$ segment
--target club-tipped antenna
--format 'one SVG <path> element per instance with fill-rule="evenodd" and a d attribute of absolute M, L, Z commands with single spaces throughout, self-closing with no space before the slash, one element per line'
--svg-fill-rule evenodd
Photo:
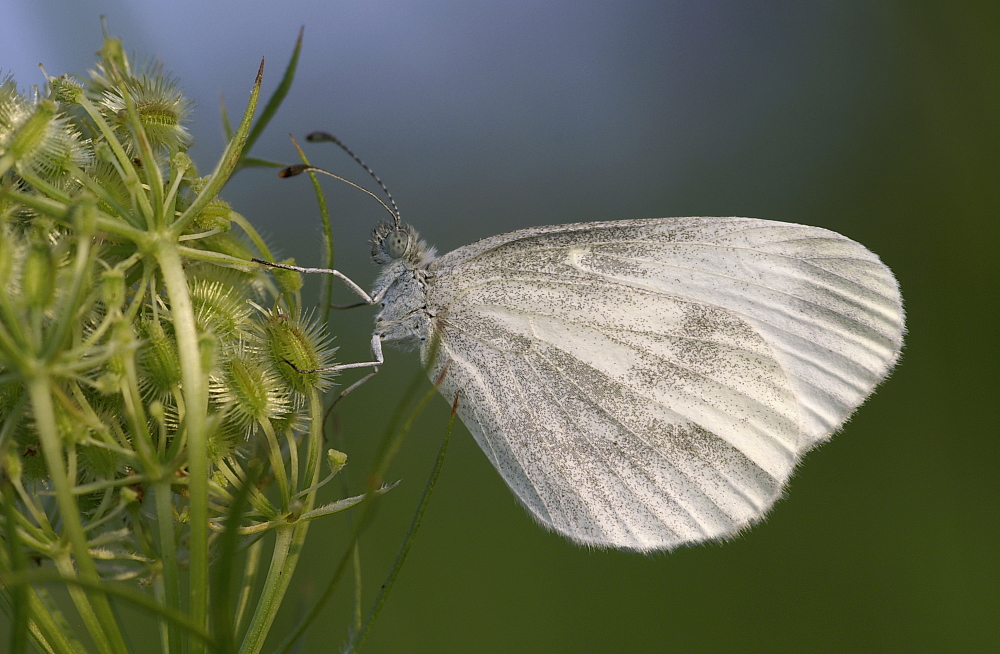
<path fill-rule="evenodd" d="M 387 205 L 380 197 L 368 189 L 352 181 L 321 168 L 310 165 L 300 164 L 296 164 L 287 167 L 278 172 L 278 177 L 285 178 L 298 175 L 305 172 L 322 173 L 357 189 L 367 194 L 377 201 L 392 217 L 397 229 L 400 225 L 400 221 L 398 210 L 394 210 Z"/>
<path fill-rule="evenodd" d="M 394 215 L 396 227 L 400 227 L 400 212 L 392 196 L 387 187 L 373 169 L 369 166 L 345 144 L 337 137 L 325 131 L 315 131 L 310 133 L 306 136 L 306 140 L 310 142 L 331 142 L 339 147 L 350 156 L 370 175 L 383 191 L 392 208 L 391 213 Z"/>

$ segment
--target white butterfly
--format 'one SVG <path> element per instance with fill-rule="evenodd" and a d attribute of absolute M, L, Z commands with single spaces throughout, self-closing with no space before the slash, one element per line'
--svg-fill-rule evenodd
<path fill-rule="evenodd" d="M 897 281 L 880 259 L 860 244 L 823 228 L 746 218 L 673 218 L 572 224 L 525 229 L 482 240 L 437 258 L 407 225 L 384 224 L 374 231 L 373 256 L 383 266 L 370 297 L 355 287 L 369 302 L 381 305 L 372 339 L 376 361 L 347 367 L 381 364 L 381 341 L 417 346 L 433 380 L 446 371 L 439 391 L 450 400 L 459 392 L 458 414 L 520 502 L 540 524 L 582 544 L 648 552 L 732 536 L 761 518 L 776 500 L 803 454 L 835 433 L 894 366 L 903 343 L 904 317 Z"/>

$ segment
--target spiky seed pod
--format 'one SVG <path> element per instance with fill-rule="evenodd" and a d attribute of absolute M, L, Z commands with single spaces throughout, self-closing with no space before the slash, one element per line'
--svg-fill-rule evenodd
<path fill-rule="evenodd" d="M 334 357 L 337 348 L 333 347 L 322 326 L 316 321 L 300 317 L 294 318 L 270 312 L 258 324 L 258 336 L 261 348 L 271 359 L 276 369 L 288 385 L 297 392 L 306 395 L 313 389 L 323 392 L 332 384 L 333 373 L 301 373 L 296 370 L 315 370 L 333 365 Z"/>
<path fill-rule="evenodd" d="M 77 459 L 80 481 L 84 482 L 105 479 L 113 479 L 121 472 L 120 457 L 109 449 L 95 445 L 88 444 L 77 447 Z"/>
<path fill-rule="evenodd" d="M 30 248 L 12 226 L 8 225 L 0 225 L 0 292 L 5 293 L 11 297 L 16 297 L 19 293 L 22 263 Z"/>
<path fill-rule="evenodd" d="M 131 65 L 120 39 L 106 36 L 98 53 L 100 57 L 96 63 L 94 69 L 88 71 L 91 81 L 91 88 L 98 93 L 112 88 L 120 80 L 124 77 L 131 76 Z"/>
<path fill-rule="evenodd" d="M 159 399 L 167 403 L 172 402 L 172 392 L 179 385 L 181 377 L 180 364 L 175 341 L 166 331 L 160 321 L 153 319 L 140 319 L 138 323 L 138 332 L 144 343 L 140 348 L 138 358 L 142 373 L 139 382 L 141 391 L 149 399 Z"/>
<path fill-rule="evenodd" d="M 26 392 L 22 384 L 17 381 L 7 383 L 0 383 L 0 416 L 3 416 L 3 424 L 5 428 L 12 429 L 15 434 L 21 430 L 21 424 L 25 421 L 26 413 L 28 409 L 27 405 L 22 405 L 15 416 L 13 413 Z M 0 374 L 3 370 L 2 360 L 0 360 Z"/>
<path fill-rule="evenodd" d="M 271 421 L 273 429 L 278 432 L 292 431 L 301 433 L 308 429 L 309 421 L 309 415 L 303 411 L 304 404 L 300 395 L 292 391 L 290 398 L 290 402 L 288 410 L 281 414 L 275 416 Z"/>
<path fill-rule="evenodd" d="M 105 148 L 97 148 L 97 161 L 86 171 L 105 192 L 110 199 L 105 201 L 104 196 L 98 200 L 98 206 L 105 214 L 116 215 L 120 212 L 112 203 L 127 210 L 131 207 L 132 201 L 130 192 L 118 169 L 110 161 L 100 160 L 104 153 Z"/>
<path fill-rule="evenodd" d="M 79 104 L 81 100 L 85 95 L 85 91 L 83 86 L 80 82 L 65 75 L 58 77 L 49 77 L 49 87 L 53 97 L 58 103 L 73 105 Z"/>
<path fill-rule="evenodd" d="M 79 419 L 79 417 L 66 408 L 57 404 L 54 412 L 54 416 L 59 435 L 65 446 L 70 447 L 75 447 L 86 440 L 90 432 L 88 426 Z"/>
<path fill-rule="evenodd" d="M 120 311 L 124 304 L 125 300 L 125 280 L 124 273 L 119 267 L 102 272 L 100 280 L 101 286 L 100 298 L 108 312 L 115 312 Z"/>
<path fill-rule="evenodd" d="M 49 307 L 54 295 L 56 278 L 56 263 L 54 259 L 54 253 L 42 243 L 35 242 L 31 247 L 24 263 L 21 279 L 22 289 L 27 306 L 38 308 L 43 310 Z"/>
<path fill-rule="evenodd" d="M 27 428 L 14 433 L 16 437 L 13 446 L 9 448 L 18 459 L 19 467 L 19 474 L 26 481 L 44 481 L 48 479 L 48 471 L 37 435 L 32 425 L 27 425 Z"/>
<path fill-rule="evenodd" d="M 197 279 L 191 284 L 190 293 L 198 328 L 202 331 L 209 331 L 219 338 L 223 346 L 241 338 L 249 332 L 250 326 L 248 322 L 252 309 L 246 302 L 248 290 L 235 275 L 223 273 L 216 279 Z"/>
<path fill-rule="evenodd" d="M 17 124 L 24 119 L 23 115 L 29 102 L 19 92 L 12 75 L 8 74 L 0 78 L 0 134 L 6 133 L 14 129 Z"/>
<path fill-rule="evenodd" d="M 0 154 L 4 154 L 10 150 L 12 139 L 17 129 L 27 121 L 31 114 L 30 102 L 19 92 L 11 74 L 0 79 Z"/>
<path fill-rule="evenodd" d="M 60 113 L 59 107 L 53 100 L 45 99 L 31 104 L 5 83 L 0 86 L 0 156 L 10 155 L 17 161 L 16 168 L 25 174 L 32 173 L 50 181 L 63 181 L 70 173 L 72 168 L 85 168 L 92 160 L 92 154 L 88 143 L 81 138 L 80 133 L 66 117 Z"/>
<path fill-rule="evenodd" d="M 240 447 L 245 445 L 247 437 L 247 429 L 227 420 L 223 420 L 219 427 L 209 433 L 207 441 L 207 450 L 208 458 L 212 461 L 218 461 L 234 455 Z M 229 483 L 222 473 L 216 472 L 216 481 L 220 486 L 224 487 Z"/>
<path fill-rule="evenodd" d="M 331 474 L 335 475 L 341 471 L 347 462 L 347 454 L 331 448 L 327 450 L 327 462 L 330 468 Z"/>
<path fill-rule="evenodd" d="M 159 66 L 154 66 L 151 70 L 136 77 L 127 78 L 120 84 L 104 92 L 102 103 L 111 122 L 117 126 L 124 135 L 129 133 L 127 104 L 126 97 L 130 98 L 135 106 L 139 121 L 153 147 L 174 151 L 188 147 L 192 140 L 186 126 L 190 111 L 191 103 L 178 88 L 176 80 L 163 73 Z"/>
<path fill-rule="evenodd" d="M 206 205 L 206 206 L 195 218 L 187 229 L 187 233 L 197 233 L 212 230 L 228 231 L 231 225 L 231 216 L 232 210 L 229 204 L 217 196 Z"/>
<path fill-rule="evenodd" d="M 20 94 L 11 78 L 0 75 L 0 298 L 5 306 L 0 321 L 14 337 L 0 341 L 0 476 L 25 482 L 37 510 L 61 519 L 41 442 L 58 445 L 74 498 L 101 577 L 132 575 L 120 562 L 145 550 L 144 533 L 175 534 L 181 564 L 187 556 L 185 527 L 200 480 L 188 480 L 192 423 L 207 440 L 208 472 L 216 487 L 210 489 L 209 520 L 224 514 L 231 476 L 223 474 L 223 464 L 239 475 L 246 471 L 246 437 L 267 424 L 269 439 L 257 438 L 248 458 L 270 457 L 276 465 L 308 430 L 311 413 L 304 394 L 329 387 L 331 374 L 298 374 L 285 360 L 303 368 L 329 366 L 334 350 L 316 322 L 250 310 L 249 302 L 278 306 L 297 317 L 301 276 L 289 272 L 280 279 L 282 298 L 272 277 L 251 267 L 225 271 L 196 257 L 185 257 L 183 269 L 195 315 L 194 331 L 209 396 L 208 411 L 196 421 L 183 386 L 176 338 L 189 321 L 173 322 L 179 305 L 164 262 L 134 230 L 155 230 L 165 225 L 143 213 L 160 192 L 151 186 L 158 170 L 169 192 L 165 209 L 179 215 L 207 188 L 184 149 L 191 141 L 185 126 L 190 104 L 156 67 L 135 73 L 118 40 L 106 39 L 101 65 L 86 88 L 69 77 L 49 77 L 48 98 Z M 192 247 L 227 254 L 244 261 L 262 253 L 248 246 L 249 238 L 228 233 L 229 224 L 248 225 L 217 197 L 201 211 L 179 243 L 159 242 L 158 247 L 181 246 L 181 257 Z M 25 394 L 24 372 L 43 355 L 54 364 L 44 367 L 54 404 L 55 440 Z M 151 511 L 155 485 L 118 485 L 125 476 L 163 473 L 160 464 L 148 469 L 150 453 L 175 467 L 176 485 L 172 511 Z M 64 522 L 53 522 L 56 539 L 34 546 L 40 559 L 65 550 Z M 313 475 L 288 475 L 290 497 L 312 482 Z M 143 559 L 141 566 L 150 579 L 162 578 L 161 562 Z M 36 347 L 37 333 L 58 335 L 58 348 Z M 115 479 L 102 490 L 81 492 L 78 484 Z M 296 515 L 309 504 L 299 496 L 288 507 Z M 108 219 L 126 221 L 133 230 L 111 229 Z M 154 150 L 138 149 L 137 135 L 147 136 Z M 327 457 L 332 471 L 343 465 L 342 455 Z M 260 485 L 281 479 L 276 466 Z M 132 503 L 122 512 L 118 500 Z M 104 116 L 93 115 L 93 102 Z M 320 438 L 315 429 L 306 438 Z"/>
<path fill-rule="evenodd" d="M 289 409 L 288 390 L 276 372 L 262 360 L 259 353 L 245 343 L 240 343 L 220 365 L 218 373 L 211 377 L 209 389 L 213 404 L 226 412 L 225 421 L 248 436 L 255 431 L 257 423 L 282 417 Z"/>
<path fill-rule="evenodd" d="M 107 358 L 104 364 L 104 370 L 98 373 L 95 382 L 95 389 L 104 394 L 116 394 L 121 392 L 121 379 L 127 372 L 126 358 L 131 358 L 142 344 L 133 329 L 133 325 L 121 316 L 112 328 L 108 344 L 113 354 Z"/>
<path fill-rule="evenodd" d="M 302 275 L 297 271 L 278 268 L 271 268 L 271 272 L 279 287 L 282 293 L 287 294 L 294 294 L 299 292 L 303 285 Z M 295 265 L 295 260 L 292 258 L 279 262 L 288 265 Z"/>

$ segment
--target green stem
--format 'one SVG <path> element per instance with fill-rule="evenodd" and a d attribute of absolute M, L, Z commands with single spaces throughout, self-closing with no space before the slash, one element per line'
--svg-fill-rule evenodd
<path fill-rule="evenodd" d="M 373 467 L 368 477 L 368 491 L 358 509 L 358 519 L 353 528 L 348 543 L 348 547 L 334 571 L 331 579 L 321 595 L 314 600 L 310 609 L 276 650 L 284 654 L 291 652 L 308 627 L 315 619 L 331 596 L 353 556 L 354 546 L 358 541 L 375 504 L 376 497 L 381 493 L 375 492 L 381 482 L 382 472 L 387 468 L 399 445 L 424 407 L 437 392 L 437 387 L 430 389 L 411 411 L 408 419 L 402 420 L 401 416 L 405 407 L 409 406 L 423 381 L 424 375 L 423 370 L 413 381 L 401 400 L 379 447 Z"/>
<path fill-rule="evenodd" d="M 112 129 L 104 119 L 100 112 L 86 97 L 81 95 L 80 100 L 80 105 L 89 115 L 103 135 L 114 153 L 116 162 L 119 167 L 123 182 L 130 191 L 133 204 L 148 228 L 153 225 L 153 210 L 148 197 L 143 191 L 140 178 L 131 158 L 126 152 Z"/>
<path fill-rule="evenodd" d="M 67 475 L 62 453 L 63 447 L 55 421 L 55 410 L 49 390 L 50 379 L 46 375 L 36 372 L 28 378 L 28 387 L 37 428 L 44 456 L 51 479 L 65 534 L 69 541 L 80 577 L 95 584 L 100 583 L 96 568 L 89 551 L 86 535 L 80 520 L 80 514 L 72 488 L 72 484 Z M 127 652 L 120 628 L 115 619 L 107 597 L 100 593 L 90 593 L 87 597 L 79 598 L 77 605 L 94 640 L 107 651 L 123 654 Z M 75 575 L 72 564 L 67 557 L 65 561 L 69 564 L 63 574 Z"/>
<path fill-rule="evenodd" d="M 315 172 L 310 171 L 309 175 L 318 202 L 321 220 L 323 227 L 323 237 L 324 249 L 323 266 L 328 269 L 334 269 L 334 243 L 328 207 L 321 185 Z M 332 307 L 332 299 L 333 279 L 332 275 L 323 275 L 321 292 L 320 313 L 324 321 L 329 322 Z M 310 163 L 298 143 L 293 138 L 293 143 L 303 163 L 308 166 Z"/>
<path fill-rule="evenodd" d="M 250 491 L 249 501 L 256 511 L 270 519 L 276 517 L 279 513 L 278 509 L 272 505 L 265 495 L 255 488 L 251 488 Z M 228 482 L 236 488 L 240 488 L 247 483 L 247 479 L 246 475 L 242 475 L 224 463 L 218 465 L 218 470 L 222 473 Z"/>
<path fill-rule="evenodd" d="M 139 609 L 178 625 L 199 642 L 217 649 L 215 639 L 207 630 L 194 624 L 188 616 L 163 606 L 144 593 L 121 585 L 114 585 L 48 570 L 34 570 L 0 576 L 0 583 L 8 587 L 23 584 L 34 584 L 51 583 L 83 588 L 94 597 L 116 597 Z M 102 654 L 109 650 L 101 649 Z"/>
<path fill-rule="evenodd" d="M 25 205 L 55 219 L 63 225 L 73 227 L 71 207 L 49 199 L 42 196 L 5 189 L 0 195 L 10 198 L 17 203 Z M 98 211 L 96 218 L 96 226 L 97 230 L 113 235 L 122 241 L 130 241 L 140 246 L 148 242 L 149 233 L 143 230 L 136 229 L 120 218 L 113 217 Z"/>
<path fill-rule="evenodd" d="M 206 250 L 199 249 L 180 245 L 177 250 L 186 258 L 211 263 L 220 266 L 234 268 L 243 272 L 257 270 L 258 264 L 222 253 Z"/>
<path fill-rule="evenodd" d="M 254 244 L 263 258 L 269 261 L 273 261 L 273 255 L 264 240 L 253 226 L 241 215 L 233 211 L 231 217 L 232 222 L 236 223 L 246 234 Z"/>
<path fill-rule="evenodd" d="M 263 646 L 264 640 L 270 628 L 290 579 L 291 575 L 287 568 L 288 558 L 296 529 L 291 525 L 276 529 L 276 538 L 269 568 L 257 606 L 239 651 L 240 654 L 258 654 Z"/>
<path fill-rule="evenodd" d="M 141 228 L 141 221 L 132 215 L 131 211 L 120 204 L 115 197 L 86 173 L 75 166 L 70 166 L 69 171 L 71 176 L 85 185 L 87 189 L 110 208 L 114 214 L 127 221 L 129 225 L 138 229 Z"/>
<path fill-rule="evenodd" d="M 126 92 L 123 96 L 128 114 L 128 120 L 134 138 L 133 145 L 138 144 L 141 160 L 147 163 L 140 168 L 147 178 L 145 186 L 149 191 L 150 196 L 145 196 L 150 205 L 152 224 L 158 229 L 165 226 L 170 217 L 164 215 L 164 201 L 163 182 L 161 172 L 147 135 L 141 123 L 132 95 Z"/>
<path fill-rule="evenodd" d="M 238 531 L 247 507 L 250 491 L 259 481 L 263 466 L 259 459 L 255 459 L 248 467 L 243 485 L 239 487 L 229 506 L 224 522 L 224 530 L 219 539 L 217 564 L 214 569 L 213 604 L 212 610 L 213 630 L 224 654 L 233 654 L 236 650 L 237 618 L 233 616 L 231 599 L 234 571 L 237 564 L 239 545 Z M 244 588 L 247 581 L 244 577 Z"/>
<path fill-rule="evenodd" d="M 164 599 L 167 606 L 178 611 L 182 610 L 179 587 L 179 577 L 174 529 L 174 519 L 171 486 L 169 480 L 160 479 L 154 485 L 154 495 L 159 542 L 159 550 L 158 554 L 163 570 Z M 167 635 L 170 654 L 178 654 L 181 650 L 181 633 L 179 628 L 172 623 L 167 626 Z"/>
<path fill-rule="evenodd" d="M 54 654 L 86 654 L 79 642 L 69 636 L 64 617 L 55 606 L 42 601 L 33 587 L 24 584 L 26 599 L 26 607 L 30 622 L 28 626 L 29 631 L 36 644 L 37 649 Z M 19 654 L 17 650 L 11 649 L 12 654 Z"/>
<path fill-rule="evenodd" d="M 281 510 L 286 513 L 289 508 L 290 494 L 289 483 L 286 470 L 283 459 L 280 445 L 271 423 L 265 416 L 259 422 L 266 436 L 268 444 L 268 457 L 275 480 L 277 484 L 281 501 Z"/>
<path fill-rule="evenodd" d="M 4 563 L 3 567 L 16 572 L 23 570 L 28 566 L 21 540 L 18 534 L 13 486 L 3 473 L 0 473 L 0 503 L 4 517 L 4 540 L 9 552 L 9 557 L 2 556 L 4 551 L 0 548 L 0 560 Z M 10 635 L 10 653 L 15 654 L 22 654 L 26 651 L 29 625 L 28 587 L 19 587 L 10 591 L 13 617 L 13 625 Z M 9 564 L 5 559 L 9 558 Z"/>
<path fill-rule="evenodd" d="M 73 267 L 73 276 L 68 289 L 65 289 L 66 295 L 62 303 L 61 310 L 50 329 L 46 330 L 42 356 L 49 361 L 55 360 L 56 355 L 64 344 L 69 331 L 80 323 L 78 313 L 82 298 L 90 285 L 91 245 L 91 239 L 89 234 L 83 234 L 79 239 Z M 79 212 L 88 212 L 96 211 L 96 207 L 89 201 L 81 204 L 75 209 Z"/>
<path fill-rule="evenodd" d="M 291 58 L 281 79 L 278 86 L 270 98 L 260 116 L 246 139 L 245 151 L 249 152 L 256 141 L 263 132 L 273 116 L 277 111 L 287 94 L 293 81 L 302 46 L 304 25 L 298 35 Z"/>
<path fill-rule="evenodd" d="M 310 394 L 309 402 L 310 410 L 309 452 L 306 465 L 306 472 L 312 474 L 304 482 L 315 488 L 320 478 L 323 455 L 323 443 L 324 439 L 323 428 L 323 414 L 322 399 L 314 387 Z M 316 500 L 317 487 L 306 499 L 306 506 L 303 511 L 311 509 Z"/>
<path fill-rule="evenodd" d="M 160 639 L 160 648 L 161 652 L 169 652 L 172 640 L 171 627 L 162 619 L 158 621 L 158 631 Z M 152 588 L 153 590 L 153 597 L 158 604 L 165 606 L 166 602 L 164 583 L 163 577 L 161 576 L 154 581 Z"/>
<path fill-rule="evenodd" d="M 257 540 L 247 549 L 246 562 L 244 566 L 243 579 L 236 611 L 234 618 L 234 633 L 239 634 L 250 602 L 250 596 L 259 573 L 262 547 L 263 540 Z"/>
<path fill-rule="evenodd" d="M 65 620 L 57 611 L 54 606 L 46 605 L 32 589 L 29 599 L 32 618 L 32 632 L 36 639 L 43 641 L 51 651 L 58 652 L 62 654 L 86 654 L 80 642 L 71 637 L 70 633 L 65 627 Z"/>
<path fill-rule="evenodd" d="M 38 499 L 36 494 L 27 492 L 20 478 L 16 478 L 11 480 L 25 508 L 38 526 L 31 523 L 28 515 L 24 515 L 21 519 L 23 523 L 23 528 L 28 530 L 39 539 L 48 542 L 54 542 L 59 538 L 51 524 L 45 511 L 35 503 L 35 499 Z"/>
<path fill-rule="evenodd" d="M 182 389 L 185 407 L 183 420 L 188 452 L 190 537 L 190 596 L 191 620 L 200 628 L 207 626 L 207 613 L 209 578 L 208 563 L 208 485 L 209 470 L 206 426 L 208 398 L 193 308 L 181 259 L 174 244 L 169 242 L 158 248 L 156 254 L 170 301 L 170 309 L 173 320 L 181 369 Z M 191 647 L 192 654 L 204 651 L 204 643 L 196 640 Z"/>
<path fill-rule="evenodd" d="M 240 649 L 240 654 L 257 654 L 261 648 L 290 582 L 297 564 L 309 526 L 309 520 L 300 520 L 293 525 L 276 527 L 276 540 L 270 566 L 258 604 Z M 304 483 L 316 484 L 320 477 L 322 439 L 322 403 L 315 389 L 311 392 L 309 403 L 311 415 L 306 473 Z M 304 498 L 303 512 L 309 511 L 314 506 L 316 495 L 315 490 Z"/>
<path fill-rule="evenodd" d="M 76 607 L 79 614 L 91 635 L 102 651 L 109 651 L 110 644 L 98 617 L 95 612 L 95 608 L 91 603 L 88 595 L 83 588 L 76 586 L 69 586 L 68 592 Z M 64 576 L 71 577 L 77 574 L 71 557 L 62 551 L 51 556 L 57 570 Z"/>

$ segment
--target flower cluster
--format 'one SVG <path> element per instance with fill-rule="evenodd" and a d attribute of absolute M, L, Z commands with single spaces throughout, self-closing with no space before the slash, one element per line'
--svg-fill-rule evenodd
<path fill-rule="evenodd" d="M 88 80 L 50 76 L 44 88 L 21 93 L 11 76 L 0 76 L 0 503 L 0 575 L 29 571 L 25 561 L 48 562 L 64 577 L 92 582 L 137 577 L 169 605 L 181 607 L 179 571 L 189 567 L 192 619 L 203 624 L 207 594 L 209 549 L 229 523 L 245 534 L 285 528 L 332 511 L 313 507 L 316 490 L 345 464 L 342 453 L 322 453 L 321 398 L 332 382 L 329 374 L 297 372 L 330 366 L 334 351 L 320 326 L 302 312 L 297 272 L 263 273 L 250 258 L 272 258 L 260 236 L 217 194 L 239 163 L 259 90 L 259 78 L 243 120 L 213 173 L 202 178 L 188 155 L 190 102 L 156 64 L 136 71 L 116 39 L 107 38 Z M 71 593 L 93 641 L 117 652 L 116 617 L 102 594 Z M 59 621 L 36 609 L 31 618 L 33 637 L 59 652 Z M 20 587 L 22 607 L 37 607 L 34 587 Z M 235 522 L 227 523 L 238 497 L 242 502 Z M 264 633 L 274 614 L 261 616 Z"/>

